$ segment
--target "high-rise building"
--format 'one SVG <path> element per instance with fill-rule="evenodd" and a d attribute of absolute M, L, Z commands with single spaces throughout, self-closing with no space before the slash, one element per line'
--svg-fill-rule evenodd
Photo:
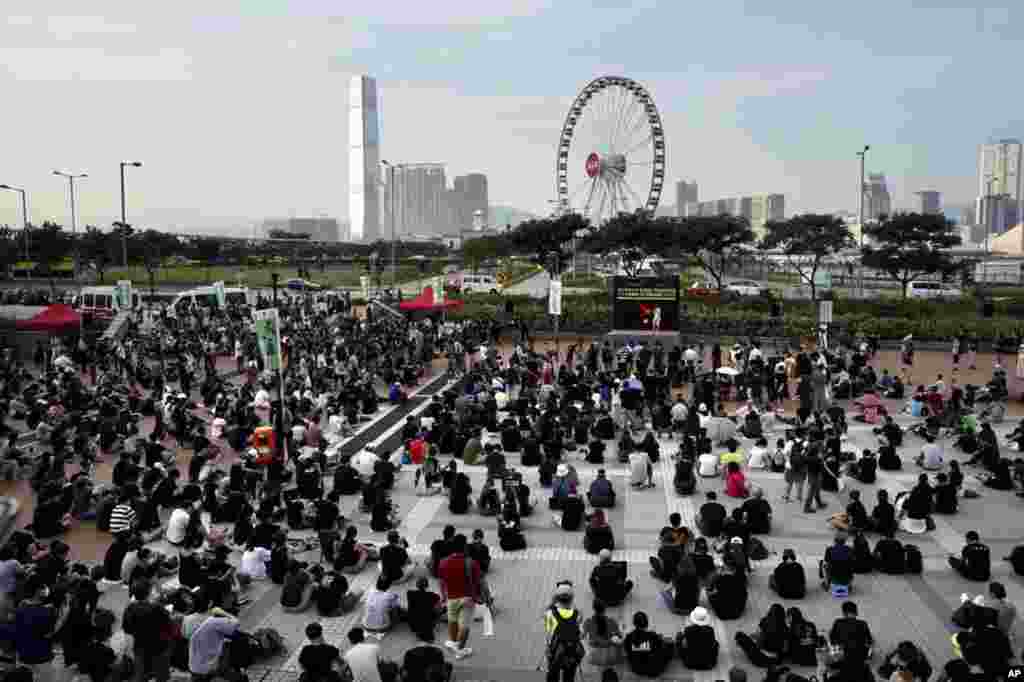
<path fill-rule="evenodd" d="M 392 209 L 394 213 L 394 225 L 396 234 L 443 234 L 449 231 L 452 215 L 450 207 L 452 193 L 447 187 L 444 164 L 434 163 L 396 165 L 393 169 L 394 187 L 386 186 L 384 200 L 384 209 L 390 220 Z M 390 171 L 386 182 L 391 183 Z M 386 224 L 385 229 L 390 231 L 391 225 Z"/>
<path fill-rule="evenodd" d="M 744 197 L 736 197 L 700 202 L 691 202 L 687 207 L 687 215 L 696 216 L 715 216 L 724 214 L 745 217 L 750 223 L 756 234 L 760 235 L 766 223 L 773 220 L 782 220 L 785 216 L 785 197 L 781 194 L 764 194 Z"/>
<path fill-rule="evenodd" d="M 483 211 L 484 225 L 488 224 L 489 215 L 488 190 L 488 184 L 486 175 L 479 173 L 472 173 L 454 178 L 454 187 L 451 194 L 452 200 L 452 210 L 454 226 L 462 230 L 472 228 L 474 214 L 478 211 Z"/>
<path fill-rule="evenodd" d="M 678 217 L 686 217 L 693 214 L 689 213 L 690 207 L 694 205 L 698 202 L 698 186 L 695 181 L 691 182 L 681 180 L 676 183 L 676 209 Z"/>
<path fill-rule="evenodd" d="M 865 220 L 878 220 L 880 216 L 887 216 L 891 214 L 891 197 L 887 188 L 885 174 L 870 174 L 865 187 L 864 206 L 864 214 Z"/>
<path fill-rule="evenodd" d="M 1024 160 L 1024 146 L 1019 140 L 1005 139 L 981 145 L 979 157 L 978 198 L 976 202 L 976 218 L 979 222 L 990 226 L 992 234 L 999 234 L 1015 226 L 1024 220 L 1024 178 L 1021 167 Z"/>
<path fill-rule="evenodd" d="M 349 195 L 350 239 L 354 241 L 374 241 L 380 237 L 380 195 L 379 186 L 381 181 L 380 162 L 380 129 L 376 80 L 368 76 L 353 76 L 350 83 L 349 140 Z"/>
<path fill-rule="evenodd" d="M 921 214 L 930 215 L 936 215 L 942 213 L 941 202 L 941 193 L 933 190 L 923 190 L 915 193 L 918 198 L 917 207 L 917 212 Z"/>

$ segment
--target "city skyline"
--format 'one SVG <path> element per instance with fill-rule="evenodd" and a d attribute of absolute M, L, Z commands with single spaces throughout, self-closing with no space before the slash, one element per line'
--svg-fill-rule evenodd
<path fill-rule="evenodd" d="M 1006 1 L 928 9 L 908 2 L 886 3 L 886 25 L 867 20 L 871 12 L 796 2 L 759 8 L 750 3 L 723 3 L 707 9 L 706 26 L 728 26 L 736 41 L 729 51 L 720 50 L 711 30 L 694 33 L 669 65 L 661 48 L 690 14 L 683 5 L 647 0 L 625 6 L 568 1 L 553 7 L 534 0 L 481 4 L 455 0 L 438 7 L 389 7 L 356 2 L 343 17 L 331 15 L 321 2 L 247 4 L 236 14 L 195 0 L 151 9 L 113 0 L 101 16 L 87 16 L 68 0 L 40 4 L 13 0 L 0 24 L 1 80 L 9 99 L 23 104 L 5 110 L 6 135 L 0 182 L 28 189 L 31 222 L 53 219 L 69 225 L 65 188 L 49 173 L 56 167 L 90 173 L 79 189 L 80 223 L 106 227 L 119 218 L 117 164 L 127 158 L 145 162 L 127 183 L 127 220 L 140 227 L 202 227 L 229 219 L 253 223 L 309 205 L 341 220 L 349 215 L 347 161 L 337 155 L 349 145 L 344 117 L 350 76 L 366 73 L 377 77 L 385 116 L 381 156 L 395 163 L 440 158 L 453 176 L 482 171 L 497 202 L 542 216 L 548 212 L 558 131 L 575 95 L 592 77 L 609 74 L 633 77 L 651 92 L 664 121 L 668 152 L 666 178 L 696 177 L 705 196 L 749 196 L 767 187 L 786 195 L 787 213 L 848 210 L 856 207 L 857 150 L 870 143 L 867 173 L 885 172 L 895 210 L 910 210 L 921 186 L 940 191 L 947 206 L 968 205 L 976 200 L 978 149 L 983 141 L 1024 136 L 1023 95 L 1010 90 L 996 107 L 977 107 L 957 95 L 986 78 L 985 64 L 1002 63 L 1020 53 L 1024 7 Z M 18 196 L 0 195 L 0 223 L 21 225 Z M 958 35 L 937 54 L 931 37 L 936 31 Z M 754 36 L 770 36 L 776 48 L 767 56 Z M 582 17 L 585 25 L 568 34 L 561 27 Z M 927 20 L 932 32 L 909 31 Z M 871 98 L 849 97 L 871 89 Z"/>

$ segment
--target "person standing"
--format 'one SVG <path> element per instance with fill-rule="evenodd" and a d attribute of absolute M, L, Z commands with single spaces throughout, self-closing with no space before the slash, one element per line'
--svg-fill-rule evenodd
<path fill-rule="evenodd" d="M 122 619 L 124 632 L 132 636 L 134 641 L 134 669 L 133 682 L 144 682 L 150 677 L 154 677 L 157 682 L 168 682 L 170 675 L 170 643 L 172 626 L 169 615 L 165 608 L 149 600 L 153 586 L 148 579 L 142 579 L 132 584 L 132 595 L 135 600 L 126 607 Z"/>
<path fill-rule="evenodd" d="M 451 543 L 451 552 L 440 564 L 438 572 L 443 595 L 447 602 L 449 636 L 444 646 L 453 651 L 458 660 L 472 655 L 472 649 L 466 646 L 469 635 L 475 607 L 480 595 L 481 570 L 479 564 L 467 556 L 466 551 L 467 540 L 465 535 L 459 534 L 454 536 Z"/>
<path fill-rule="evenodd" d="M 572 586 L 563 582 L 557 586 L 554 602 L 545 613 L 544 625 L 548 640 L 547 650 L 548 664 L 546 682 L 573 682 L 585 654 L 582 642 L 579 611 L 574 607 Z"/>
<path fill-rule="evenodd" d="M 824 465 L 821 455 L 819 442 L 809 444 L 805 456 L 805 461 L 807 488 L 804 506 L 804 513 L 811 513 L 815 511 L 814 504 L 816 503 L 819 510 L 826 506 L 820 497 L 822 476 Z"/>

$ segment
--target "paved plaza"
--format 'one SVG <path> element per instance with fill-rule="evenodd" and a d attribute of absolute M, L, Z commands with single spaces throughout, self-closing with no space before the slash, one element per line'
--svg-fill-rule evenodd
<path fill-rule="evenodd" d="M 478 622 L 469 641 L 475 654 L 455 664 L 455 680 L 506 681 L 543 679 L 537 668 L 546 645 L 541 620 L 557 580 L 570 579 L 576 586 L 577 603 L 584 617 L 590 616 L 592 596 L 586 580 L 597 559 L 582 549 L 582 532 L 569 533 L 553 526 L 535 468 L 524 469 L 526 482 L 541 495 L 535 513 L 522 521 L 529 549 L 508 554 L 497 548 L 496 519 L 475 514 L 452 515 L 443 496 L 419 497 L 413 492 L 413 468 L 405 467 L 399 475 L 392 497 L 400 509 L 401 529 L 417 559 L 426 558 L 430 544 L 450 522 L 468 536 L 476 527 L 484 530 L 494 558 L 489 579 L 496 596 L 495 637 L 482 638 Z M 957 516 L 936 516 L 937 530 L 905 540 L 921 546 L 926 566 L 921 576 L 857 575 L 852 595 L 878 641 L 877 651 L 888 652 L 902 638 L 921 645 L 937 669 L 952 656 L 946 624 L 962 593 L 985 591 L 985 584 L 965 582 L 946 565 L 947 555 L 960 552 L 965 532 L 975 528 L 992 548 L 993 578 L 1006 584 L 1010 599 L 1024 608 L 1024 584 L 1001 559 L 1024 540 L 1019 510 L 1024 501 L 1011 493 L 983 490 L 980 499 L 963 500 Z M 813 514 L 803 514 L 801 504 L 782 502 L 782 474 L 752 472 L 749 478 L 763 489 L 774 510 L 772 535 L 761 537 L 773 555 L 755 565 L 747 608 L 741 619 L 725 622 L 712 618 L 722 649 L 717 669 L 707 672 L 689 671 L 676 659 L 661 679 L 713 681 L 725 678 L 729 666 L 738 664 L 754 670 L 732 641 L 737 630 L 753 632 L 770 604 L 778 600 L 768 587 L 768 578 L 784 549 L 793 547 L 807 572 L 810 587 L 807 598 L 784 604 L 797 606 L 824 631 L 839 614 L 839 603 L 816 586 L 817 564 L 833 535 L 827 524 L 829 514 L 842 508 L 835 495 L 823 492 L 829 508 Z M 636 588 L 624 604 L 607 610 L 627 632 L 636 611 L 647 612 L 654 630 L 673 636 L 686 620 L 656 605 L 656 592 L 665 586 L 648 576 L 648 558 L 656 548 L 657 534 L 671 512 L 680 512 L 685 526 L 695 527 L 694 517 L 706 490 L 722 488 L 718 480 L 700 480 L 697 493 L 683 498 L 674 493 L 672 455 L 679 443 L 661 438 L 662 458 L 655 471 L 655 489 L 631 490 L 625 465 L 617 463 L 615 442 L 609 442 L 605 467 L 619 494 L 617 506 L 607 514 L 616 540 L 615 559 L 627 561 Z M 361 621 L 362 609 L 337 618 L 319 618 L 313 609 L 304 614 L 284 614 L 278 604 L 280 587 L 264 582 L 250 588 L 251 602 L 240 615 L 245 630 L 275 627 L 287 641 L 288 653 L 249 671 L 252 682 L 297 679 L 300 672 L 297 661 L 308 622 L 321 622 L 328 641 L 345 648 L 347 630 Z M 405 408 L 382 410 L 348 446 L 357 448 L 369 441 L 397 449 L 397 432 L 405 414 L 424 408 L 429 395 L 451 385 L 436 378 Z M 897 473 L 878 471 L 878 484 L 858 487 L 870 512 L 879 486 L 894 494 L 912 486 L 920 470 L 911 462 L 923 442 L 909 433 L 901 450 L 905 469 Z M 406 627 L 400 626 L 380 643 L 383 655 L 398 660 L 416 641 Z M 383 544 L 385 534 L 369 532 L 368 516 L 358 513 L 358 497 L 342 497 L 342 512 L 358 524 L 362 540 Z M 869 427 L 852 422 L 844 450 L 876 449 L 877 442 Z M 127 602 L 127 589 L 110 587 L 100 603 L 120 615 Z M 584 491 L 599 467 L 583 462 L 583 451 L 567 454 L 579 472 Z M 355 589 L 370 589 L 378 570 L 372 565 L 349 581 Z M 461 467 L 471 478 L 475 496 L 485 480 L 484 466 Z M 587 680 L 599 680 L 599 671 L 586 665 L 582 671 Z M 967 460 L 945 440 L 946 456 Z M 319 551 L 297 555 L 302 560 L 318 562 Z M 721 495 L 718 499 L 730 509 L 740 502 Z M 76 554 L 77 540 L 69 538 L 76 559 L 99 559 Z M 905 428 L 916 420 L 901 415 L 897 419 Z M 518 466 L 519 454 L 507 454 L 510 466 Z M 1009 422 L 996 428 L 1001 437 L 1013 426 Z M 170 551 L 170 546 L 158 541 L 153 547 Z M 635 679 L 620 666 L 623 679 Z M 124 636 L 115 634 L 115 651 Z M 900 407 L 889 400 L 890 412 Z M 781 428 L 769 440 L 782 436 Z M 299 531 L 289 536 L 312 535 Z"/>

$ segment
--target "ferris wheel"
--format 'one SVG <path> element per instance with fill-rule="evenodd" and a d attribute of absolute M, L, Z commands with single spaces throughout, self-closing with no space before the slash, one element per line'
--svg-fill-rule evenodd
<path fill-rule="evenodd" d="M 620 213 L 641 211 L 653 215 L 658 205 L 663 187 L 665 170 L 665 140 L 661 119 L 652 97 L 642 85 L 627 77 L 606 76 L 593 80 L 578 94 L 569 111 L 560 134 L 556 166 L 557 206 L 562 213 L 576 212 L 588 218 L 598 226 Z"/>

